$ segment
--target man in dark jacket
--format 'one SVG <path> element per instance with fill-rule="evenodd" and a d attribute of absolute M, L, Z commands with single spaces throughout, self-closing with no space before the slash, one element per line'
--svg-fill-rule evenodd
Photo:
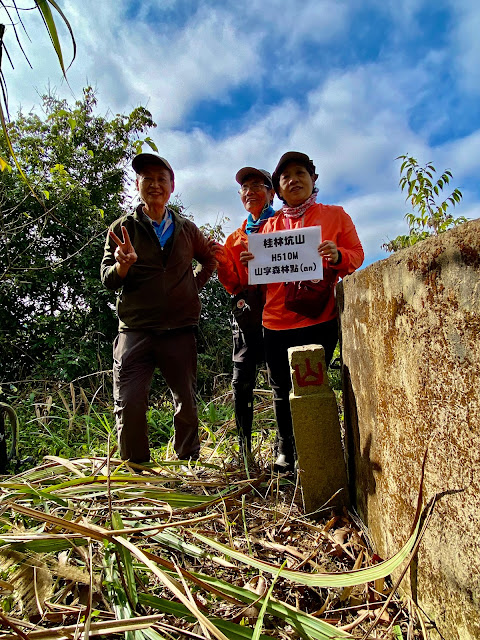
<path fill-rule="evenodd" d="M 191 221 L 179 215 L 166 206 L 174 188 L 174 173 L 168 161 L 156 154 L 142 153 L 133 158 L 132 165 L 137 175 L 136 184 L 142 202 L 134 212 L 123 216 L 112 224 L 107 235 L 101 269 L 101 280 L 107 288 L 118 291 L 117 312 L 119 319 L 119 333 L 114 344 L 114 362 L 113 371 L 115 412 L 121 458 L 140 463 L 150 460 L 146 414 L 150 385 L 156 366 L 160 369 L 171 391 L 174 403 L 175 451 L 180 459 L 198 459 L 200 447 L 195 393 L 196 389 L 197 357 L 196 338 L 201 305 L 198 292 L 210 277 L 216 265 L 210 242 Z M 200 264 L 194 273 L 192 266 L 194 258 Z"/>

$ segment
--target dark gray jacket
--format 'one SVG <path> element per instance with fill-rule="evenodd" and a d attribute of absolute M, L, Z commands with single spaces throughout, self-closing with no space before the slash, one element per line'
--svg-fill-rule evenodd
<path fill-rule="evenodd" d="M 121 225 L 126 227 L 138 258 L 124 279 L 119 277 L 115 268 L 115 253 L 116 245 L 107 234 L 101 269 L 101 280 L 108 289 L 118 291 L 116 308 L 119 319 L 119 331 L 138 330 L 163 330 L 174 329 L 198 324 L 201 306 L 198 292 L 212 275 L 216 263 L 208 241 L 193 222 L 173 212 L 174 224 L 174 231 L 168 253 L 161 246 L 151 224 L 140 204 L 134 213 L 124 215 L 113 223 L 109 230 L 113 230 L 117 236 L 122 237 Z M 192 266 L 193 258 L 200 263 L 194 273 Z"/>

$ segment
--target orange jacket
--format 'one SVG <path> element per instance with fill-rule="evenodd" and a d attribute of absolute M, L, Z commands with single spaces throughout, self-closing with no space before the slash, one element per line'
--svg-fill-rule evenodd
<path fill-rule="evenodd" d="M 234 295 L 246 289 L 248 285 L 248 273 L 247 269 L 240 261 L 240 253 L 246 250 L 242 242 L 248 247 L 248 237 L 245 231 L 247 220 L 244 220 L 242 226 L 229 235 L 223 248 L 223 252 L 218 257 L 218 265 L 217 269 L 218 277 L 221 283 L 230 294 Z"/>
<path fill-rule="evenodd" d="M 322 241 L 333 240 L 341 254 L 341 260 L 337 265 L 328 265 L 339 273 L 337 279 L 353 272 L 363 263 L 364 253 L 354 225 L 348 214 L 339 206 L 317 204 L 311 206 L 301 218 L 289 221 L 291 226 L 287 226 L 285 217 L 281 211 L 274 217 L 267 220 L 260 233 L 270 233 L 290 228 L 313 226 L 321 225 L 321 233 Z M 317 318 L 309 318 L 287 310 L 284 305 L 285 295 L 285 287 L 284 282 L 268 284 L 265 304 L 263 314 L 263 324 L 267 329 L 278 330 L 291 329 L 309 326 L 334 319 L 337 315 L 334 294 L 322 312 Z"/>

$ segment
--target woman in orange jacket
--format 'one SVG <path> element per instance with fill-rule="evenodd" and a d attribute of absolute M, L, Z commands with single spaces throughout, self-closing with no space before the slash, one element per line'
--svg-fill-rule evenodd
<path fill-rule="evenodd" d="M 267 366 L 274 397 L 274 405 L 277 424 L 277 455 L 274 467 L 279 472 L 292 472 L 295 464 L 295 449 L 289 399 L 291 382 L 287 348 L 307 344 L 320 344 L 324 347 L 327 368 L 331 360 L 338 338 L 337 313 L 335 303 L 335 284 L 339 278 L 351 273 L 362 265 L 364 253 L 353 222 L 342 207 L 316 203 L 317 190 L 315 183 L 317 176 L 314 164 L 306 154 L 290 151 L 281 157 L 272 175 L 272 182 L 276 193 L 284 204 L 281 210 L 266 222 L 261 233 L 265 233 L 310 226 L 321 226 L 323 240 L 318 247 L 318 253 L 323 259 L 324 278 L 331 279 L 332 283 L 330 294 L 323 308 L 314 314 L 304 315 L 288 309 L 285 305 L 286 287 L 284 282 L 266 284 L 266 300 L 263 313 L 263 331 Z M 245 266 L 254 256 L 248 250 L 241 253 L 240 260 Z"/>

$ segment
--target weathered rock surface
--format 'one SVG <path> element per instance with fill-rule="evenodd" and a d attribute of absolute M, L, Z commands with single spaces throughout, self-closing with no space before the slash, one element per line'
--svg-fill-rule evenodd
<path fill-rule="evenodd" d="M 429 444 L 424 489 L 426 500 L 440 493 L 433 517 L 420 548 L 418 559 L 410 574 L 410 588 L 413 595 L 434 621 L 445 638 L 467 640 L 480 637 L 480 227 L 479 219 L 395 254 L 348 277 L 337 289 L 341 318 L 349 479 L 359 511 L 369 528 L 380 554 L 386 557 L 396 552 L 407 538 L 415 511 L 423 456 Z"/>
<path fill-rule="evenodd" d="M 337 403 L 334 392 L 330 387 L 326 370 L 324 348 L 320 345 L 306 345 L 288 349 L 293 387 L 290 396 L 290 401 L 305 513 L 314 513 L 328 502 L 329 506 L 348 504 L 348 497 L 345 461 L 342 447 Z"/>

